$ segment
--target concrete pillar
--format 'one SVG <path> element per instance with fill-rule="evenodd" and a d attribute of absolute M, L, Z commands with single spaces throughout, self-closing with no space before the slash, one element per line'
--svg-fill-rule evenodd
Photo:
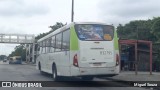
<path fill-rule="evenodd" d="M 3 35 L 1 35 L 1 42 L 3 42 Z"/>
<path fill-rule="evenodd" d="M 35 36 L 33 36 L 32 39 L 33 40 L 32 43 L 33 41 L 32 48 L 32 63 L 36 63 L 35 56 Z"/>
<path fill-rule="evenodd" d="M 19 35 L 17 35 L 17 43 L 19 43 Z"/>
<path fill-rule="evenodd" d="M 9 35 L 9 44 L 11 41 L 11 35 Z"/>
<path fill-rule="evenodd" d="M 28 59 L 30 63 L 30 52 L 31 54 L 30 49 L 30 43 L 28 49 L 29 54 L 28 52 Z"/>
<path fill-rule="evenodd" d="M 25 45 L 26 51 L 26 62 L 28 62 L 27 59 L 28 55 L 27 57 L 27 52 L 28 48 L 26 43 Z"/>
<path fill-rule="evenodd" d="M 25 36 L 25 41 L 23 42 L 27 43 L 27 36 Z"/>
<path fill-rule="evenodd" d="M 32 62 L 35 63 L 34 55 L 35 47 L 35 43 L 33 43 L 32 46 Z"/>

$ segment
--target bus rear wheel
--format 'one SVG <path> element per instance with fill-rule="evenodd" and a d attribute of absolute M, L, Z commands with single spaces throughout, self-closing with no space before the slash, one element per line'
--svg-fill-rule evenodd
<path fill-rule="evenodd" d="M 45 73 L 41 70 L 41 66 L 40 61 L 38 65 L 40 73 L 43 74 Z"/>
<path fill-rule="evenodd" d="M 52 73 L 53 81 L 58 81 L 59 78 L 58 78 L 57 74 L 57 70 L 55 64 L 52 68 Z"/>

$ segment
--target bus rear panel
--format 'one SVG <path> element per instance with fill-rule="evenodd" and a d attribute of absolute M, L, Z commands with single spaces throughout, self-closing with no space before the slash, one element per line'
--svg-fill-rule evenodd
<path fill-rule="evenodd" d="M 102 76 L 113 75 L 117 75 L 119 72 L 119 54 L 118 50 L 116 51 L 114 46 L 115 42 L 114 38 L 116 38 L 114 34 L 114 27 L 112 26 L 107 25 L 89 24 L 79 24 L 75 25 L 75 31 L 77 36 L 78 42 L 78 46 L 77 51 L 75 50 L 71 50 L 71 61 L 73 58 L 73 65 L 71 68 L 71 75 L 74 76 L 83 76 L 87 75 L 92 76 Z M 72 38 L 71 41 L 72 43 Z"/>

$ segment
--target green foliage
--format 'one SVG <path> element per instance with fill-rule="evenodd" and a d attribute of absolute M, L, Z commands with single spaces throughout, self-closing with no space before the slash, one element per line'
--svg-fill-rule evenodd
<path fill-rule="evenodd" d="M 47 35 L 46 33 L 41 34 L 41 32 L 39 35 L 34 38 L 37 40 Z"/>
<path fill-rule="evenodd" d="M 56 24 L 52 26 L 48 26 L 52 29 L 51 30 L 50 32 L 52 32 L 64 26 L 65 25 L 67 25 L 60 22 L 56 22 Z"/>
<path fill-rule="evenodd" d="M 58 29 L 62 27 L 68 23 L 64 24 L 60 22 L 56 22 L 56 24 L 52 26 L 50 26 L 48 27 L 52 29 L 48 32 L 41 34 L 40 34 L 34 38 L 37 40 L 45 36 Z"/>
<path fill-rule="evenodd" d="M 153 42 L 153 44 L 160 43 L 160 17 L 154 17 L 153 19 L 145 20 L 138 20 L 132 21 L 124 25 L 119 24 L 119 26 L 117 28 L 118 35 L 120 39 L 129 39 L 148 40 Z M 157 53 L 155 63 L 159 63 L 158 66 L 160 63 L 160 50 L 159 46 L 157 46 L 153 45 L 153 51 Z"/>
<path fill-rule="evenodd" d="M 152 31 L 151 26 L 152 28 L 152 24 L 154 19 L 152 20 L 148 19 L 150 20 L 138 20 L 132 21 L 124 25 L 124 26 L 120 24 L 119 25 L 117 28 L 118 35 L 120 39 L 129 39 L 148 40 L 155 42 L 157 41 L 156 36 L 152 33 L 151 33 Z"/>
<path fill-rule="evenodd" d="M 153 20 L 155 20 L 152 26 L 152 32 L 155 36 L 158 41 L 156 42 L 160 42 L 160 18 L 156 18 Z"/>

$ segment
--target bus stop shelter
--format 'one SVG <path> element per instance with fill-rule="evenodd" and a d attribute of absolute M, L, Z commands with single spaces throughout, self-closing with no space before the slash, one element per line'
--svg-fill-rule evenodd
<path fill-rule="evenodd" d="M 144 44 L 148 46 L 149 46 L 149 58 L 150 56 L 149 61 L 150 75 L 152 75 L 152 41 L 138 40 L 119 40 L 119 44 L 120 54 L 121 56 L 121 48 L 122 50 L 121 46 L 124 45 L 132 45 L 136 48 L 134 48 L 135 52 L 135 73 L 137 76 L 138 72 L 138 56 L 137 58 L 138 54 L 137 56 L 138 52 L 138 44 Z"/>

